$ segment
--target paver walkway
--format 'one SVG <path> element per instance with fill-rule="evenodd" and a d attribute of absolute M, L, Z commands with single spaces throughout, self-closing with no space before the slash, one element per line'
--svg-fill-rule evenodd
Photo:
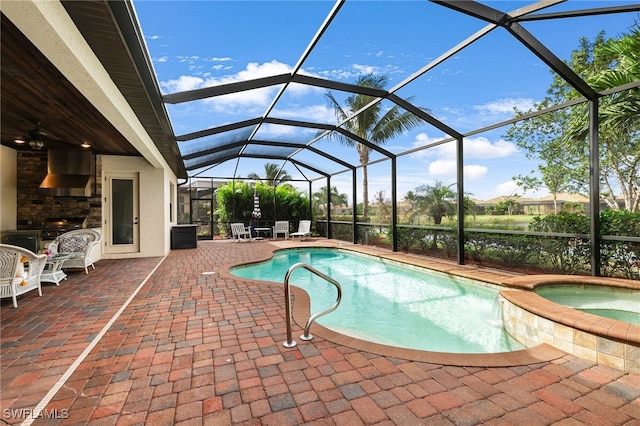
<path fill-rule="evenodd" d="M 567 355 L 526 365 L 495 367 L 471 367 L 414 361 L 357 350 L 316 336 L 312 342 L 301 342 L 294 348 L 283 347 L 286 336 L 282 287 L 236 279 L 222 272 L 229 264 L 268 257 L 275 247 L 293 243 L 199 241 L 197 249 L 173 250 L 166 258 L 101 260 L 89 274 L 74 272 L 58 287 L 46 284 L 41 299 L 33 291 L 19 298 L 16 310 L 6 298 L 1 304 L 1 419 L 6 424 L 88 425 L 306 425 L 472 425 L 479 424 L 502 425 L 640 425 L 640 376 L 622 372 Z M 294 336 L 301 335 L 301 326 L 295 325 Z M 326 242 L 312 241 L 303 244 L 318 245 Z"/>

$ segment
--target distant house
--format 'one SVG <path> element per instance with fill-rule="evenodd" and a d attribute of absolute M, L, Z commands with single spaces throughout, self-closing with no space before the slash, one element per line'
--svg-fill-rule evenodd
<path fill-rule="evenodd" d="M 574 193 L 560 193 L 555 195 L 555 202 L 554 195 L 550 195 L 540 198 L 528 198 L 517 196 L 500 196 L 487 200 L 474 200 L 479 210 L 479 214 L 487 214 L 488 208 L 492 207 L 509 199 L 515 200 L 518 205 L 513 214 L 544 215 L 562 211 L 577 212 L 588 212 L 590 207 L 590 202 L 589 198 L 583 195 Z M 607 209 L 608 205 L 601 199 L 600 206 L 601 210 Z M 622 207 L 624 204 L 619 201 L 618 204 Z"/>
<path fill-rule="evenodd" d="M 530 198 L 526 198 L 515 195 L 512 196 L 500 196 L 487 200 L 474 200 L 478 210 L 478 214 L 489 214 L 490 210 L 497 205 L 508 200 L 513 200 L 517 203 L 517 207 L 513 210 L 512 214 L 524 214 L 523 206 L 528 203 L 534 200 Z"/>
<path fill-rule="evenodd" d="M 533 203 L 527 205 L 524 210 L 526 214 L 550 214 L 562 211 L 576 212 L 580 211 L 585 212 L 589 210 L 589 198 L 581 194 L 563 193 L 555 194 L 555 203 L 554 200 L 554 195 L 549 195 L 545 197 L 533 200 Z"/>

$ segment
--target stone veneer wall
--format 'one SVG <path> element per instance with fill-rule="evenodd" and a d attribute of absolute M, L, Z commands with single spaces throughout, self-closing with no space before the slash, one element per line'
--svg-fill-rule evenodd
<path fill-rule="evenodd" d="M 515 304 L 501 295 L 500 300 L 504 327 L 509 334 L 527 347 L 533 347 L 545 343 L 582 358 L 623 371 L 633 373 L 640 373 L 640 345 L 631 341 L 625 341 L 577 329 L 530 312 Z"/>
<path fill-rule="evenodd" d="M 40 189 L 39 185 L 47 174 L 47 151 L 19 151 L 17 157 L 17 221 L 18 229 L 40 229 L 43 221 L 51 217 L 87 217 L 87 228 L 101 228 L 102 219 L 101 197 L 102 191 L 101 155 L 94 156 L 95 165 L 93 169 L 97 175 L 92 178 L 90 183 L 92 191 L 92 197 L 60 197 L 51 195 L 47 190 Z"/>

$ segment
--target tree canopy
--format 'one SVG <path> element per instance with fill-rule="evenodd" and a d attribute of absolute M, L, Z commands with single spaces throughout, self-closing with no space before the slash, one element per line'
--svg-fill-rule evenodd
<path fill-rule="evenodd" d="M 329 202 L 327 199 L 327 187 L 323 186 L 317 191 L 312 194 L 313 203 L 314 207 L 316 207 L 324 213 L 327 208 L 333 208 L 337 206 L 348 206 L 348 198 L 347 194 L 343 193 L 339 193 L 338 189 L 335 185 L 331 187 Z"/>
<path fill-rule="evenodd" d="M 217 196 L 217 208 L 215 212 L 220 223 L 228 223 L 237 221 L 248 222 L 253 220 L 252 215 L 254 207 L 254 193 L 259 197 L 259 203 L 262 214 L 260 220 L 270 222 L 277 220 L 294 220 L 307 219 L 309 215 L 309 199 L 290 184 L 282 184 L 276 187 L 259 182 L 254 185 L 244 182 L 230 182 L 219 187 L 216 192 Z"/>
<path fill-rule="evenodd" d="M 433 185 L 420 185 L 413 191 L 409 191 L 404 199 L 410 203 L 411 219 L 418 216 L 425 214 L 432 218 L 437 226 L 442 223 L 442 219 L 446 216 L 451 216 L 455 215 L 455 205 L 454 201 L 457 194 L 451 189 L 453 185 L 446 186 L 438 181 Z"/>
<path fill-rule="evenodd" d="M 266 181 L 266 185 L 274 186 L 291 180 L 291 177 L 288 172 L 281 167 L 276 164 L 268 162 L 264 166 L 265 172 L 263 177 L 254 172 L 250 173 L 247 177 L 250 179 L 253 179 L 260 182 Z"/>
<path fill-rule="evenodd" d="M 573 51 L 568 65 L 599 93 L 621 86 L 630 85 L 629 89 L 603 96 L 599 100 L 600 193 L 611 209 L 620 209 L 616 199 L 620 197 L 624 200 L 624 208 L 630 211 L 640 211 L 640 89 L 636 86 L 640 78 L 640 29 L 637 24 L 630 32 L 616 39 L 606 39 L 602 32 L 591 42 L 584 38 L 580 39 L 578 49 Z M 563 192 L 589 193 L 589 123 L 588 103 L 583 102 L 571 107 L 543 114 L 514 124 L 507 133 L 506 139 L 517 142 L 518 146 L 526 150 L 526 157 L 540 161 L 537 170 L 514 178 L 525 190 L 545 187 L 554 195 Z M 529 112 L 542 110 L 580 97 L 579 93 L 560 77 L 555 75 L 546 97 Z"/>
<path fill-rule="evenodd" d="M 336 99 L 329 90 L 325 95 L 337 118 L 341 122 L 346 121 L 343 128 L 375 145 L 381 145 L 408 130 L 415 128 L 425 122 L 420 117 L 402 109 L 396 105 L 385 111 L 379 102 L 352 119 L 348 120 L 353 114 L 372 102 L 377 98 L 372 96 L 360 94 L 353 94 L 346 99 L 343 107 Z M 362 191 L 363 215 L 368 215 L 368 166 L 371 148 L 340 133 L 332 132 L 329 138 L 334 138 L 345 145 L 355 147 L 358 153 L 363 175 L 362 180 Z M 367 74 L 358 77 L 356 84 L 365 87 L 379 89 L 384 89 L 388 81 L 388 77 L 384 75 Z"/>

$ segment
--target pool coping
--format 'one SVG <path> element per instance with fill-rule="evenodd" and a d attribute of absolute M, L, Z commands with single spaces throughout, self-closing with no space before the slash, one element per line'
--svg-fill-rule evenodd
<path fill-rule="evenodd" d="M 516 276 L 503 281 L 503 286 L 529 291 L 505 290 L 499 292 L 505 299 L 525 310 L 560 324 L 603 337 L 621 340 L 631 344 L 640 345 L 640 325 L 598 316 L 556 303 L 537 294 L 534 290 L 544 286 L 565 284 L 570 285 L 580 284 L 585 285 L 595 285 L 640 290 L 640 281 L 603 277 L 552 275 Z"/>
<path fill-rule="evenodd" d="M 507 367 L 527 365 L 550 361 L 564 357 L 568 353 L 546 343 L 516 351 L 485 354 L 471 353 L 473 354 L 439 352 L 402 348 L 366 341 L 339 333 L 315 323 L 311 326 L 310 333 L 315 336 L 351 348 L 380 355 L 415 361 L 444 365 L 479 367 Z M 260 285 L 282 287 L 282 285 L 267 281 L 243 279 L 231 273 L 230 269 L 236 266 L 260 262 L 271 259 L 275 251 L 288 248 L 335 248 L 373 255 L 411 265 L 420 266 L 446 273 L 498 285 L 503 281 L 513 277 L 513 273 L 475 266 L 459 265 L 451 262 L 414 256 L 396 252 L 385 252 L 374 247 L 354 245 L 342 245 L 330 240 L 312 240 L 293 244 L 288 241 L 267 241 L 256 243 L 262 245 L 266 243 L 272 247 L 270 251 L 256 251 L 256 259 L 252 262 L 231 263 L 224 265 L 218 270 L 218 274 L 229 279 L 253 282 Z M 292 285 L 291 289 L 294 299 L 292 311 L 293 320 L 303 330 L 311 314 L 309 297 L 306 291 Z"/>

